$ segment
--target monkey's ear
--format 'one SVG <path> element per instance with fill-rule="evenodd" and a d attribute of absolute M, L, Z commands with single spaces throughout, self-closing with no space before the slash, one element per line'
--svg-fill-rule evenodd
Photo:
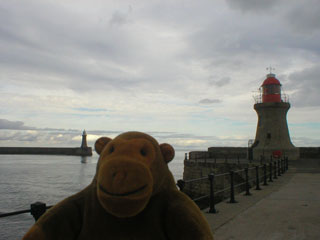
<path fill-rule="evenodd" d="M 175 151 L 173 147 L 169 144 L 165 143 L 161 144 L 160 145 L 160 149 L 162 153 L 164 159 L 166 163 L 168 163 L 173 159 L 175 155 Z"/>
<path fill-rule="evenodd" d="M 113 139 L 106 137 L 102 137 L 98 139 L 97 139 L 95 143 L 95 151 L 100 155 L 105 146 Z"/>

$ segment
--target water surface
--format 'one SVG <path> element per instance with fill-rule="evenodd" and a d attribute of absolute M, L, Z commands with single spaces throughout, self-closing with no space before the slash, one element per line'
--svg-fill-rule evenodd
<path fill-rule="evenodd" d="M 98 155 L 86 158 L 74 156 L 55 156 L 33 155 L 0 155 L 0 212 L 11 212 L 30 208 L 30 204 L 39 201 L 46 203 L 48 205 L 53 205 L 65 198 L 81 190 L 91 182 L 95 173 Z M 34 222 L 33 217 L 28 213 L 15 216 L 0 218 L 0 240 L 20 239 Z M 177 151 L 175 159 L 168 165 L 176 180 L 182 178 L 184 152 Z"/>

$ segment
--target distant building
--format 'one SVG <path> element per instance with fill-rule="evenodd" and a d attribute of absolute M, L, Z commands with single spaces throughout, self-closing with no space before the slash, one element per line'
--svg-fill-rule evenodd
<path fill-rule="evenodd" d="M 254 109 L 256 110 L 258 116 L 258 120 L 255 140 L 249 149 L 249 159 L 258 160 L 262 158 L 267 159 L 271 158 L 271 156 L 276 157 L 287 157 L 291 160 L 297 160 L 299 157 L 299 149 L 294 146 L 291 141 L 290 138 L 286 115 L 290 107 L 290 104 L 288 100 L 288 96 L 281 93 L 281 83 L 275 76 L 275 74 L 269 73 L 260 88 L 260 94 L 255 99 Z"/>

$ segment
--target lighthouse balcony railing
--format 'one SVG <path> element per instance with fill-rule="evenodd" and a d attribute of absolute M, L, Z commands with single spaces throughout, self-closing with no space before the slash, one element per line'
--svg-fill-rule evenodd
<path fill-rule="evenodd" d="M 253 97 L 256 104 L 259 103 L 263 103 L 262 96 L 262 94 L 260 93 L 256 93 L 258 94 L 254 94 Z M 282 93 L 281 96 L 281 102 L 289 103 L 289 95 L 284 93 Z"/>

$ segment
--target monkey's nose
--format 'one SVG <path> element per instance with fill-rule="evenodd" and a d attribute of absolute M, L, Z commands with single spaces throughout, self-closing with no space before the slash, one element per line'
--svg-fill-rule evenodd
<path fill-rule="evenodd" d="M 126 180 L 127 176 L 127 175 L 126 171 L 117 171 L 112 174 L 113 182 L 117 184 L 121 184 L 122 183 Z"/>

